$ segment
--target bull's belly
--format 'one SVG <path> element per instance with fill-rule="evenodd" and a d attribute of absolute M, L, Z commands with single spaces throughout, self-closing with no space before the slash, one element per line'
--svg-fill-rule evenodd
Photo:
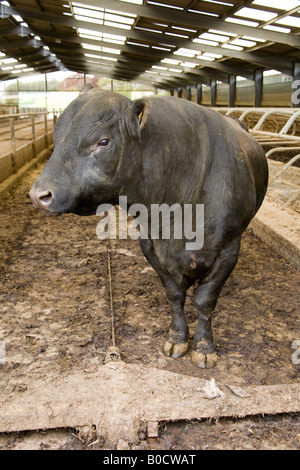
<path fill-rule="evenodd" d="M 186 250 L 186 240 L 152 240 L 155 252 L 163 268 L 165 268 L 171 275 L 179 286 L 186 289 L 187 284 L 191 284 L 197 280 L 202 280 L 212 267 L 217 255 L 216 251 L 208 247 L 204 246 L 199 250 Z"/>

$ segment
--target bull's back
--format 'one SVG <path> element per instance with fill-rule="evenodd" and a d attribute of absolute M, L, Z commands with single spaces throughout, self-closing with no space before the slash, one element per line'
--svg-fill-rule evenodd
<path fill-rule="evenodd" d="M 216 199 L 220 198 L 219 204 L 234 205 L 238 199 L 243 200 L 248 198 L 248 206 L 253 206 L 247 218 L 252 218 L 261 204 L 266 192 L 268 179 L 268 168 L 265 155 L 261 147 L 250 134 L 232 119 L 227 119 L 222 115 L 213 110 L 182 99 L 172 97 L 152 98 L 152 120 L 147 131 L 152 134 L 150 153 L 155 147 L 155 155 L 150 158 L 158 158 L 164 175 L 169 175 L 167 184 L 176 181 L 177 191 L 186 202 L 211 203 L 203 198 L 206 193 L 211 201 L 212 195 Z"/>

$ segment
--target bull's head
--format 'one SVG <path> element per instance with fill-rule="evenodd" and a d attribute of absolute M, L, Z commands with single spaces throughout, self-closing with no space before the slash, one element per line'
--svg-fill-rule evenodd
<path fill-rule="evenodd" d="M 145 125 L 149 110 L 149 103 L 145 100 L 132 101 L 116 93 L 95 88 L 82 94 L 69 105 L 59 118 L 55 126 L 53 138 L 54 142 L 54 152 L 45 167 L 43 172 L 33 185 L 30 192 L 30 196 L 34 206 L 54 215 L 71 212 L 81 215 L 87 215 L 95 213 L 99 204 L 106 202 L 116 204 L 120 193 L 126 194 L 126 188 L 135 186 L 137 177 L 141 172 L 141 131 Z"/>

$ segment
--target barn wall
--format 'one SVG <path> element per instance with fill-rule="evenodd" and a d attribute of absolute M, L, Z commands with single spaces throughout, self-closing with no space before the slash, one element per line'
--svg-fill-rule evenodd
<path fill-rule="evenodd" d="M 47 146 L 45 136 L 42 136 L 36 139 L 35 144 L 35 150 L 34 150 L 32 141 L 16 150 L 14 160 L 15 163 L 13 168 L 13 159 L 11 153 L 4 155 L 0 157 L 0 183 L 12 175 L 19 170 L 30 161 L 37 155 L 47 148 L 53 141 L 53 132 L 49 132 L 47 136 L 48 136 L 48 144 Z"/>

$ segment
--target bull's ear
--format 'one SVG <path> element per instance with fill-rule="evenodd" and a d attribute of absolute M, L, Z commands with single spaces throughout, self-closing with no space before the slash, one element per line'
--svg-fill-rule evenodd
<path fill-rule="evenodd" d="M 130 110 L 130 114 L 127 116 L 128 122 L 128 128 L 130 133 L 137 137 L 140 137 L 140 133 L 142 129 L 146 126 L 148 118 L 150 111 L 150 101 L 147 99 L 140 99 L 133 102 Z"/>
<path fill-rule="evenodd" d="M 145 99 L 141 99 L 134 102 L 133 103 L 133 114 L 134 118 L 138 120 L 139 129 L 142 130 L 145 126 L 147 122 L 148 116 L 150 112 L 150 104 L 149 100 Z"/>
<path fill-rule="evenodd" d="M 80 94 L 85 93 L 86 93 L 92 89 L 94 88 L 92 84 L 90 83 L 88 83 L 84 85 L 80 91 Z"/>

